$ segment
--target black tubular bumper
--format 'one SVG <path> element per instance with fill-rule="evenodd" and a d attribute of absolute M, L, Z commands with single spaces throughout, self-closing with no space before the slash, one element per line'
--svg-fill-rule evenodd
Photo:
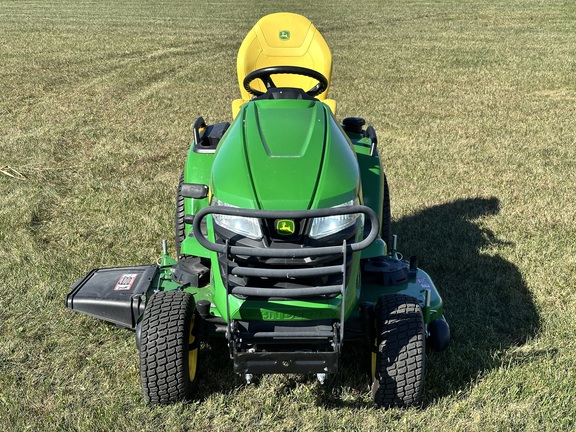
<path fill-rule="evenodd" d="M 376 213 L 369 207 L 358 205 L 354 206 L 300 211 L 267 211 L 215 206 L 205 207 L 196 214 L 193 225 L 193 235 L 203 247 L 218 254 L 223 284 L 227 290 L 226 307 L 227 336 L 236 371 L 242 373 L 262 373 L 335 372 L 337 365 L 337 358 L 344 338 L 345 302 L 348 270 L 353 253 L 369 247 L 378 236 L 379 221 Z M 202 220 L 209 215 L 223 215 L 259 219 L 264 225 L 264 220 L 285 220 L 310 221 L 315 218 L 361 214 L 370 219 L 370 231 L 359 241 L 354 241 L 356 230 L 345 240 L 337 240 L 326 246 L 294 243 L 264 242 L 255 246 L 238 245 L 235 240 L 221 238 L 211 241 L 201 230 Z M 247 325 L 230 317 L 230 296 L 240 297 L 247 301 L 273 299 L 279 300 L 318 299 L 340 296 L 340 320 L 325 320 L 322 324 L 326 326 L 321 332 L 312 323 L 302 322 L 298 324 L 285 322 L 252 323 Z M 256 344 L 268 346 L 265 351 L 255 350 Z"/>
<path fill-rule="evenodd" d="M 245 265 L 239 264 L 247 261 L 238 260 L 232 267 L 227 264 L 225 274 L 228 294 L 263 298 L 277 297 L 293 299 L 321 296 L 343 294 L 345 287 L 345 276 L 342 283 L 284 288 L 261 286 L 236 286 L 227 283 L 230 276 L 292 280 L 290 279 L 322 277 L 346 273 L 346 255 L 368 248 L 378 236 L 378 218 L 375 212 L 369 207 L 358 205 L 354 206 L 298 211 L 278 211 L 258 210 L 213 206 L 206 207 L 198 212 L 194 219 L 193 234 L 200 244 L 208 250 L 230 257 L 257 257 L 290 259 L 329 256 L 339 256 L 344 257 L 339 264 L 315 266 L 305 265 L 297 267 L 256 265 L 251 264 Z M 231 245 L 228 241 L 221 243 L 211 242 L 201 231 L 202 220 L 207 216 L 214 214 L 262 219 L 272 219 L 310 220 L 315 218 L 355 214 L 365 214 L 370 220 L 370 231 L 362 241 L 349 243 L 345 241 L 338 245 L 309 247 L 251 247 Z"/>
<path fill-rule="evenodd" d="M 377 237 L 379 223 L 377 214 L 369 207 L 358 205 L 357 206 L 337 207 L 322 209 L 295 211 L 281 211 L 255 210 L 229 207 L 209 206 L 202 209 L 195 215 L 193 227 L 194 236 L 203 247 L 214 252 L 223 253 L 229 253 L 233 255 L 241 255 L 265 257 L 292 258 L 327 255 L 341 253 L 344 246 L 347 252 L 354 252 L 362 250 L 370 246 Z M 201 222 L 208 214 L 213 214 L 261 219 L 306 219 L 355 214 L 363 214 L 369 217 L 371 224 L 371 229 L 368 235 L 360 242 L 340 246 L 333 246 L 283 249 L 275 248 L 263 248 L 236 246 L 228 246 L 209 241 L 201 232 Z"/>

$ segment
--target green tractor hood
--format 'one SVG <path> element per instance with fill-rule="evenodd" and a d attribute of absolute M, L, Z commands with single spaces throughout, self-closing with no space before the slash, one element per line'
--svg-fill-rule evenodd
<path fill-rule="evenodd" d="M 315 100 L 262 100 L 248 103 L 242 109 L 222 141 L 216 154 L 212 171 L 211 190 L 219 200 L 238 207 L 271 210 L 300 210 L 335 206 L 354 199 L 359 195 L 360 175 L 352 145 L 333 118 L 327 106 Z"/>

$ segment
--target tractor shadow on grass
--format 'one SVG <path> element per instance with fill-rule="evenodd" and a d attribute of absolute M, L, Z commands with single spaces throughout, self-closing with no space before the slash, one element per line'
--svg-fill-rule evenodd
<path fill-rule="evenodd" d="M 479 220 L 496 216 L 500 210 L 500 202 L 496 197 L 462 199 L 431 207 L 392 223 L 392 233 L 398 234 L 398 249 L 407 257 L 415 254 L 419 259 L 419 266 L 430 275 L 444 300 L 445 314 L 451 328 L 451 342 L 447 350 L 439 353 L 428 352 L 423 403 L 424 408 L 439 399 L 467 389 L 472 381 L 486 372 L 500 366 L 510 355 L 506 349 L 524 344 L 540 330 L 540 319 L 529 291 L 518 268 L 500 256 L 499 250 L 514 247 L 510 243 L 500 240 L 491 231 L 481 227 Z M 366 390 L 368 379 L 361 383 L 354 376 L 365 368 L 357 363 L 359 354 L 354 347 L 349 348 L 348 360 L 344 352 L 342 367 L 336 385 L 344 389 Z M 366 406 L 366 399 L 346 402 L 326 393 L 318 397 L 318 402 L 333 407 Z"/>
<path fill-rule="evenodd" d="M 418 255 L 420 267 L 430 275 L 444 300 L 444 310 L 452 335 L 450 346 L 443 353 L 428 352 L 423 407 L 428 406 L 438 399 L 468 388 L 471 382 L 485 372 L 499 367 L 506 358 L 508 348 L 522 345 L 539 331 L 540 319 L 529 291 L 517 266 L 499 256 L 499 250 L 514 246 L 497 238 L 494 233 L 480 226 L 479 220 L 496 216 L 500 210 L 500 202 L 496 197 L 484 198 L 467 198 L 431 207 L 392 223 L 392 233 L 398 234 L 398 248 L 406 257 Z M 372 406 L 367 389 L 370 383 L 365 367 L 369 362 L 360 347 L 347 346 L 343 355 L 342 368 L 335 380 L 332 391 L 318 391 L 318 404 L 334 408 Z M 339 398 L 340 393 L 363 394 L 358 398 Z"/>
<path fill-rule="evenodd" d="M 531 295 L 518 268 L 500 256 L 499 251 L 513 247 L 510 243 L 497 238 L 493 232 L 480 226 L 479 220 L 496 216 L 500 210 L 500 201 L 494 197 L 461 199 L 422 210 L 393 224 L 393 231 L 399 235 L 399 247 L 407 256 L 418 255 L 421 267 L 430 274 L 444 300 L 446 317 L 451 327 L 451 344 L 445 352 L 428 354 L 424 401 L 430 403 L 439 398 L 466 388 L 472 380 L 482 373 L 500 366 L 506 348 L 522 345 L 539 331 L 540 320 Z"/>

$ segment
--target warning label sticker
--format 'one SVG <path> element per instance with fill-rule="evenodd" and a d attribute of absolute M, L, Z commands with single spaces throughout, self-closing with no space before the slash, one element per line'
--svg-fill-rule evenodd
<path fill-rule="evenodd" d="M 130 290 L 134 282 L 138 275 L 139 274 L 123 274 L 119 279 L 117 283 L 114 288 L 114 291 L 126 291 Z"/>
<path fill-rule="evenodd" d="M 418 278 L 418 281 L 421 286 L 421 287 L 426 288 L 431 288 L 429 281 L 425 278 Z"/>

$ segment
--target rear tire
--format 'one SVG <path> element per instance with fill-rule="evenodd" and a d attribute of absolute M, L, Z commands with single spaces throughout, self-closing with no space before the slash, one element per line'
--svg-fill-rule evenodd
<path fill-rule="evenodd" d="M 185 211 L 184 198 L 181 194 L 181 186 L 182 188 L 184 174 L 182 174 L 180 178 L 177 191 L 177 195 L 175 215 L 175 244 L 177 256 L 180 256 L 180 252 L 181 244 L 185 238 L 185 225 L 184 221 Z"/>
<path fill-rule="evenodd" d="M 372 396 L 376 406 L 387 407 L 403 407 L 417 404 L 420 400 L 423 390 L 425 366 L 425 333 L 424 322 L 421 309 L 416 299 L 407 295 L 394 294 L 381 296 L 376 304 L 375 316 L 377 351 L 372 357 Z"/>
<path fill-rule="evenodd" d="M 198 354 L 198 343 L 195 322 L 195 303 L 193 297 L 188 293 L 180 291 L 166 291 L 155 294 L 150 300 L 145 310 L 141 328 L 140 369 L 141 382 L 146 402 L 153 405 L 166 405 L 186 400 L 191 397 L 196 378 Z"/>

